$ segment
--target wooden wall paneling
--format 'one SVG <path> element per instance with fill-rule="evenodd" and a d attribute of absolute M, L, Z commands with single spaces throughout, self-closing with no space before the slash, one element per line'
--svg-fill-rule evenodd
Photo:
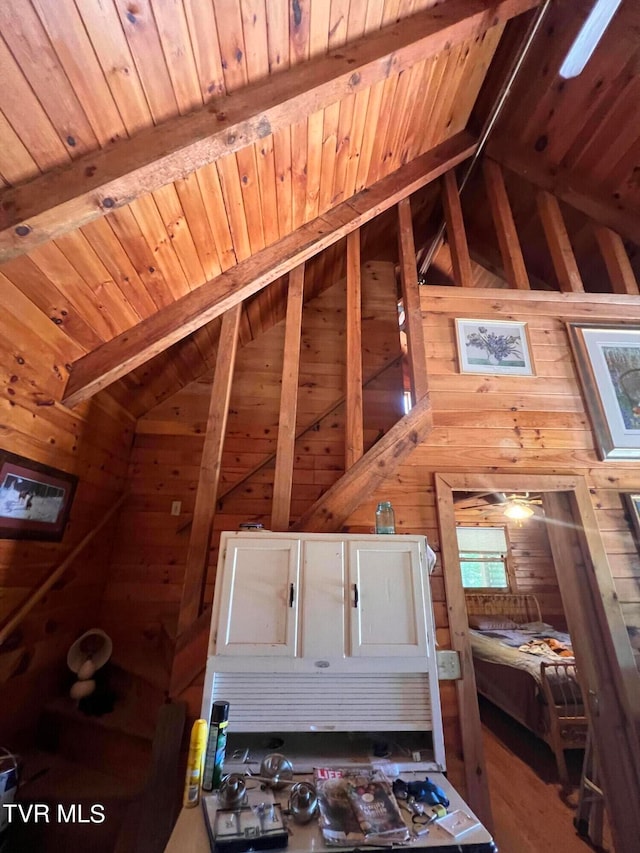
<path fill-rule="evenodd" d="M 370 131 L 373 135 L 373 144 L 371 148 L 371 152 L 366 184 L 370 185 L 375 183 L 386 174 L 385 163 L 386 141 L 390 126 L 395 127 L 390 118 L 394 115 L 393 106 L 399 79 L 399 75 L 394 75 L 384 80 L 377 121 Z"/>
<path fill-rule="evenodd" d="M 127 132 L 131 135 L 151 123 L 151 114 L 144 90 L 115 8 L 112 4 L 103 4 L 97 5 L 88 0 L 79 0 L 75 5 L 82 19 L 82 23 L 89 37 L 104 76 Z"/>
<path fill-rule="evenodd" d="M 613 293 L 626 293 L 636 295 L 640 293 L 637 282 L 622 240 L 619 234 L 606 227 L 596 225 L 593 229 L 607 268 Z"/>
<path fill-rule="evenodd" d="M 0 41 L 0 66 L 3 80 L 6 84 L 0 94 L 0 107 L 5 117 L 3 141 L 7 146 L 0 155 L 3 175 L 8 178 L 15 168 L 26 179 L 33 178 L 40 171 L 70 162 L 70 155 L 51 120 L 26 79 L 13 55 L 4 41 Z"/>
<path fill-rule="evenodd" d="M 360 248 L 360 231 L 356 230 L 347 236 L 347 301 L 346 324 L 346 404 L 345 470 L 349 469 L 364 453 L 363 436 L 363 375 L 362 352 L 362 310 Z"/>
<path fill-rule="evenodd" d="M 155 277 L 162 277 L 171 296 L 171 300 L 166 293 L 157 302 L 161 305 L 163 300 L 173 301 L 191 290 L 191 285 L 187 278 L 161 216 L 152 193 L 133 202 L 128 209 L 133 216 L 140 232 L 146 242 L 150 258 L 150 264 L 147 268 L 147 272 L 155 283 Z M 124 235 L 119 235 L 118 226 L 122 211 L 115 211 L 113 217 L 113 225 L 117 235 L 123 240 Z"/>
<path fill-rule="evenodd" d="M 280 235 L 278 216 L 278 193 L 276 183 L 276 165 L 273 135 L 269 135 L 257 145 L 258 159 L 257 163 L 261 202 L 263 213 L 263 224 L 265 245 L 270 245 L 278 240 Z"/>
<path fill-rule="evenodd" d="M 294 454 L 299 374 L 304 285 L 304 264 L 289 273 L 289 286 L 286 321 L 280 406 L 271 516 L 271 528 L 277 530 L 286 530 L 289 526 L 292 480 L 294 464 Z"/>
<path fill-rule="evenodd" d="M 485 773 L 482 737 L 474 671 L 468 632 L 466 609 L 459 563 L 451 477 L 436 475 L 434 479 L 436 493 L 440 548 L 444 567 L 447 612 L 452 648 L 459 653 L 463 677 L 455 682 L 465 768 L 466 798 L 485 824 L 491 828 L 492 820 L 488 783 Z"/>
<path fill-rule="evenodd" d="M 154 4 L 153 13 L 175 97 L 180 113 L 184 114 L 202 104 L 202 95 L 185 10 L 183 4 Z"/>
<path fill-rule="evenodd" d="M 109 340 L 124 329 L 113 325 L 106 306 L 96 302 L 95 295 L 58 247 L 53 242 L 43 246 L 39 246 L 30 253 L 29 258 L 59 292 L 62 298 L 94 332 L 94 339 Z"/>
<path fill-rule="evenodd" d="M 155 303 L 147 291 L 136 270 L 113 231 L 107 218 L 90 223 L 84 227 L 83 232 L 96 254 L 116 285 L 122 296 L 139 318 L 147 317 L 157 309 Z"/>
<path fill-rule="evenodd" d="M 356 463 L 345 474 L 340 481 L 328 489 L 317 503 L 298 520 L 292 529 L 316 532 L 329 532 L 339 530 L 359 502 L 361 495 L 375 491 L 380 482 L 397 468 L 429 432 L 431 428 L 432 417 L 429 399 L 425 396 L 417 402 L 406 417 L 395 425 Z"/>
<path fill-rule="evenodd" d="M 262 205 L 258 175 L 258 170 L 255 146 L 251 146 L 238 152 L 236 157 L 246 220 L 251 254 L 259 252 L 265 245 L 263 219 L 266 215 Z"/>
<path fill-rule="evenodd" d="M 116 339 L 90 354 L 84 362 L 74 365 L 74 375 L 65 398 L 66 404 L 72 405 L 84 399 L 89 388 L 81 374 L 92 374 L 91 363 L 100 364 L 108 355 L 107 347 L 112 348 L 119 364 L 110 366 L 106 373 L 91 382 L 92 392 L 108 384 L 195 329 L 200 327 L 221 313 L 240 298 L 250 296 L 285 272 L 332 244 L 428 182 L 468 155 L 474 145 L 463 145 L 467 137 L 463 135 L 448 141 L 441 147 L 404 167 L 402 173 L 411 178 L 405 185 L 399 172 L 380 182 L 360 198 L 356 197 L 339 205 L 314 224 L 312 223 L 248 260 L 243 268 L 247 276 L 236 297 L 223 296 L 223 276 L 234 293 L 243 274 L 239 266 L 184 297 L 183 306 L 193 301 L 198 304 L 189 321 L 177 324 L 174 309 L 169 317 L 160 312 L 128 333 L 126 342 Z M 219 300 L 213 308 L 206 294 L 214 287 Z M 161 344 L 154 339 L 159 332 L 151 333 L 150 324 L 161 330 Z M 447 158 L 446 151 L 457 151 Z"/>
<path fill-rule="evenodd" d="M 32 175 L 37 173 L 37 167 L 32 157 L 31 157 L 4 115 L 0 112 L 0 150 L 2 154 L 0 158 L 0 188 L 26 180 Z"/>
<path fill-rule="evenodd" d="M 275 132 L 273 136 L 273 142 L 276 170 L 276 193 L 278 201 L 278 227 L 281 238 L 293 230 L 293 194 L 291 144 L 291 130 L 287 127 Z"/>
<path fill-rule="evenodd" d="M 587 487 L 577 488 L 574 495 L 544 495 L 545 513 L 577 533 L 570 536 L 551 525 L 550 538 L 556 562 L 566 568 L 576 565 L 576 569 L 562 572 L 559 577 L 565 597 L 572 599 L 573 605 L 567 614 L 583 688 L 587 696 L 587 709 L 601 776 L 600 780 L 605 796 L 615 846 L 618 851 L 632 850 L 640 830 L 624 802 L 626 796 L 636 797 L 640 791 L 640 746 L 637 733 L 637 715 L 640 704 L 640 682 L 633 664 L 629 642 L 623 627 L 621 611 L 613 590 L 605 553 L 597 533 L 593 511 Z"/>
<path fill-rule="evenodd" d="M 150 2 L 145 0 L 137 5 L 135 11 L 130 10 L 125 0 L 114 0 L 122 27 L 153 118 L 154 123 L 159 123 L 178 113 L 178 107 Z"/>
<path fill-rule="evenodd" d="M 437 91 L 434 95 L 433 107 L 430 112 L 429 124 L 427 128 L 425 144 L 427 148 L 431 147 L 434 140 L 440 138 L 449 118 L 448 111 L 452 104 L 457 87 L 457 80 L 460 73 L 459 65 L 465 52 L 464 45 L 459 44 L 450 46 L 448 50 L 443 51 L 443 71 Z"/>
<path fill-rule="evenodd" d="M 12 261 L 2 267 L 3 276 L 13 284 L 15 291 L 22 291 L 21 301 L 26 308 L 27 299 L 48 318 L 73 338 L 79 347 L 87 349 L 99 344 L 99 337 L 74 304 L 70 302 L 67 296 L 61 292 L 36 263 L 26 256 Z M 30 315 L 35 314 L 32 306 L 30 306 Z"/>
<path fill-rule="evenodd" d="M 403 298 L 408 350 L 409 369 L 412 397 L 414 404 L 429 393 L 429 380 L 427 376 L 424 337 L 421 313 L 415 249 L 411 211 L 410 198 L 401 199 L 398 205 L 398 234 L 400 265 L 400 276 Z"/>
<path fill-rule="evenodd" d="M 235 254 L 238 262 L 248 258 L 251 254 L 250 237 L 248 231 L 248 225 L 245 213 L 237 158 L 232 154 L 218 160 L 216 164 L 222 192 Z"/>
<path fill-rule="evenodd" d="M 194 245 L 204 274 L 204 279 L 211 279 L 221 272 L 221 266 L 216 244 L 210 226 L 200 184 L 196 173 L 192 173 L 186 177 L 175 182 L 175 187 L 180 204 L 182 208 L 188 229 L 192 236 Z M 192 278 L 189 271 L 188 278 L 192 289 L 202 283 L 203 279 L 196 276 Z"/>
<path fill-rule="evenodd" d="M 613 205 L 608 195 L 586 177 L 570 178 L 568 173 L 541 164 L 534 155 L 516 150 L 514 146 L 492 139 L 487 148 L 487 154 L 507 168 L 523 176 L 532 184 L 550 192 L 568 205 L 580 211 L 593 220 L 608 227 L 639 245 L 640 243 L 640 226 L 631 206 L 619 199 Z"/>
<path fill-rule="evenodd" d="M 97 140 L 102 146 L 112 139 L 125 137 L 127 132 L 90 39 L 75 6 L 62 6 L 55 11 L 44 2 L 35 2 L 34 7 L 55 50 L 57 58 L 81 104 Z"/>
<path fill-rule="evenodd" d="M 463 66 L 454 100 L 449 109 L 447 121 L 445 126 L 453 133 L 466 125 L 486 77 L 488 68 L 492 65 L 498 46 L 501 43 L 506 24 L 502 24 L 492 27 L 485 31 L 480 38 L 479 42 L 474 42 L 469 55 L 463 54 Z M 475 50 L 478 54 L 473 56 Z"/>
<path fill-rule="evenodd" d="M 48 115 L 72 158 L 78 158 L 84 153 L 97 147 L 98 141 L 75 91 L 62 67 L 45 30 L 32 5 L 24 0 L 20 0 L 17 4 L 0 9 L 0 24 L 4 38 L 11 43 L 13 53 L 29 83 L 43 105 L 49 104 Z M 55 108 L 52 101 L 45 96 L 48 87 L 53 87 L 56 93 Z M 38 56 L 40 61 L 35 64 L 32 60 L 32 56 Z M 91 64 L 87 71 L 91 75 Z"/>
<path fill-rule="evenodd" d="M 566 292 L 584 292 L 584 287 L 564 221 L 560 205 L 556 197 L 545 191 L 541 191 L 536 194 L 537 204 L 556 275 L 560 286 L 560 290 Z"/>
<path fill-rule="evenodd" d="M 244 39 L 241 8 L 239 3 L 230 2 L 230 0 L 214 0 L 213 4 L 218 25 L 218 36 L 225 86 L 227 94 L 237 90 L 247 85 L 248 77 L 246 54 L 246 47 Z"/>
<path fill-rule="evenodd" d="M 485 157 L 483 161 L 483 172 L 487 194 L 489 199 L 492 215 L 498 239 L 506 277 L 511 288 L 528 290 L 530 285 L 505 186 L 501 167 L 491 159 Z"/>
<path fill-rule="evenodd" d="M 77 557 L 119 510 L 127 496 L 122 495 L 113 505 L 89 531 L 47 578 L 32 591 L 9 620 L 4 621 L 0 629 L 0 647 L 9 636 L 21 624 L 24 619 L 47 594 L 59 580 L 73 563 Z"/>
<path fill-rule="evenodd" d="M 196 172 L 196 176 L 201 188 L 204 203 L 217 251 L 220 264 L 222 271 L 227 270 L 237 262 L 232 237 L 228 220 L 225 214 L 225 204 L 219 176 L 215 164 L 209 164 Z"/>
<path fill-rule="evenodd" d="M 450 245 L 455 281 L 459 286 L 468 287 L 473 286 L 473 281 L 467 240 L 455 173 L 452 169 L 442 177 L 442 186 L 447 238 Z"/>
<path fill-rule="evenodd" d="M 356 95 L 347 95 L 340 103 L 340 110 L 336 142 L 337 150 L 331 197 L 331 205 L 336 204 L 351 196 L 353 192 L 353 183 L 347 180 L 350 165 L 350 161 L 357 144 L 355 140 L 361 140 L 363 128 L 363 112 Z M 356 104 L 359 110 L 356 115 Z"/>
<path fill-rule="evenodd" d="M 450 41 L 464 39 L 486 29 L 485 16 L 477 13 L 465 18 L 466 6 L 453 2 L 447 6 L 446 24 L 440 11 L 438 21 L 444 28 L 434 31 L 432 11 L 428 9 L 397 25 L 367 39 L 366 44 L 374 61 L 364 61 L 359 70 L 360 79 L 355 82 L 353 63 L 348 63 L 349 67 L 342 81 L 337 73 L 336 56 L 330 62 L 321 57 L 299 69 L 292 69 L 286 76 L 293 75 L 303 88 L 297 99 L 304 98 L 310 113 L 320 106 L 334 104 L 342 94 L 345 81 L 349 81 L 355 92 L 380 80 L 384 70 L 379 58 L 392 52 L 396 71 L 404 70 Z M 153 160 L 156 183 L 149 183 L 152 175 L 148 168 L 143 191 L 152 191 L 169 180 L 179 178 L 224 154 L 242 149 L 257 139 L 257 129 L 250 134 L 234 132 L 228 118 L 233 111 L 229 95 L 225 104 L 227 118 L 220 121 L 224 142 L 223 148 L 216 152 L 210 139 L 200 157 L 195 156 L 195 150 L 190 151 L 188 167 L 185 162 L 174 172 L 154 167 L 158 152 L 154 150 L 154 139 L 161 139 L 152 129 L 143 131 L 131 140 L 125 140 L 116 147 L 104 150 L 99 158 L 111 159 L 113 151 L 124 145 L 127 149 L 126 161 L 132 166 L 135 159 L 132 146 L 137 148 L 142 159 L 149 163 Z M 153 70 L 153 96 L 166 99 L 165 107 L 174 114 L 179 111 L 157 28 L 147 3 L 137 10 L 137 14 L 129 13 L 135 24 L 129 19 L 123 3 L 118 3 L 121 19 L 139 71 L 144 78 Z M 84 204 L 79 197 L 72 201 L 75 212 L 73 221 L 64 215 L 62 207 L 71 202 L 64 201 L 57 208 L 55 218 L 49 210 L 36 214 L 26 203 L 24 186 L 18 190 L 23 200 L 12 199 L 16 205 L 12 209 L 30 221 L 31 231 L 16 242 L 16 235 L 11 233 L 12 250 L 23 251 L 45 236 L 51 237 L 63 227 L 67 229 L 81 225 L 103 212 L 102 206 L 90 205 L 86 186 L 109 170 L 101 169 L 93 173 L 84 166 L 75 181 L 84 187 Z M 282 74 L 250 86 L 255 93 L 254 108 L 269 119 L 272 130 L 290 123 L 292 118 L 291 100 L 296 91 L 293 79 L 284 80 Z M 100 188 L 92 185 L 91 196 L 97 191 L 119 206 L 125 197 L 129 201 L 141 194 L 142 187 L 138 182 L 138 192 L 111 184 Z M 281 87 L 285 100 L 279 105 L 278 120 L 273 107 L 264 113 L 264 100 L 272 104 L 274 88 Z M 243 67 L 243 54 L 240 49 L 235 56 L 225 56 L 228 75 Z M 505 3 L 493 13 L 498 19 L 515 13 L 519 4 L 514 0 Z M 60 190 L 68 201 L 73 194 L 74 179 L 68 173 L 60 183 Z M 204 117 L 203 111 L 194 111 L 177 123 L 181 128 L 196 120 L 196 116 Z M 164 153 L 170 148 L 168 127 L 163 127 L 161 144 Z M 316 84 L 313 98 L 307 94 L 311 70 Z M 49 203 L 55 205 L 55 193 L 50 187 L 46 195 Z M 37 189 L 30 184 L 28 192 L 37 195 Z M 145 170 L 136 169 L 136 182 Z M 527 0 L 518 0 L 525 9 L 528 4 Z M 327 83 L 320 82 L 323 75 L 328 77 Z M 339 62 L 344 63 L 350 58 L 345 56 Z M 295 115 L 301 115 L 298 103 Z M 189 61 L 193 62 L 192 54 L 189 50 Z M 322 90 L 324 97 L 316 97 Z M 78 219 L 80 207 L 84 211 Z M 350 46 L 345 52 L 351 54 Z M 244 93 L 241 100 L 247 100 Z"/>
<path fill-rule="evenodd" d="M 202 586 L 208 561 L 212 525 L 215 512 L 215 502 L 218 486 L 223 442 L 225 433 L 237 343 L 237 335 L 241 306 L 240 303 L 224 315 L 220 335 L 218 355 L 211 393 L 211 398 L 197 494 L 184 579 L 182 599 L 178 619 L 178 633 L 182 633 L 199 615 L 202 599 Z"/>
<path fill-rule="evenodd" d="M 190 289 L 194 289 L 203 283 L 206 278 L 194 241 L 194 236 L 187 226 L 184 210 L 177 192 L 176 184 L 169 184 L 153 192 L 155 202 L 168 234 L 185 273 Z M 183 197 L 189 193 L 187 187 L 183 184 Z M 193 192 L 199 192 L 196 184 L 192 185 Z"/>
<path fill-rule="evenodd" d="M 415 66 L 415 72 L 419 81 L 418 88 L 408 108 L 411 115 L 406 132 L 403 136 L 401 147 L 398 152 L 399 161 L 398 165 L 405 163 L 417 156 L 422 146 L 425 134 L 420 131 L 425 115 L 425 106 L 429 97 L 434 70 L 437 66 L 437 57 L 427 59 Z"/>
<path fill-rule="evenodd" d="M 291 175 L 292 229 L 298 229 L 305 223 L 307 199 L 306 180 L 308 137 L 308 125 L 307 120 L 294 122 L 291 126 Z M 318 127 L 315 122 L 313 128 Z"/>

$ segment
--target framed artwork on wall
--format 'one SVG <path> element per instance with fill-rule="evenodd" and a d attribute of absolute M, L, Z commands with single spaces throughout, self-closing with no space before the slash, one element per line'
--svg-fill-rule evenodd
<path fill-rule="evenodd" d="M 624 493 L 623 498 L 632 523 L 634 539 L 638 548 L 640 549 L 640 493 Z"/>
<path fill-rule="evenodd" d="M 599 454 L 601 459 L 640 459 L 640 326 L 590 323 L 568 323 L 567 327 L 583 392 L 586 408 L 591 420 Z"/>
<path fill-rule="evenodd" d="M 460 372 L 505 375 L 530 375 L 534 373 L 527 332 L 527 324 L 523 322 L 473 319 L 455 319 Z"/>
<path fill-rule="evenodd" d="M 11 539 L 32 539 L 58 541 L 63 537 L 78 480 L 76 476 L 0 449 L 0 538 Z"/>

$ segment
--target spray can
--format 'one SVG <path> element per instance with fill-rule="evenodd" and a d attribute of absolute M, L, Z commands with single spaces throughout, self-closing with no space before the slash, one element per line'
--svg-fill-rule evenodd
<path fill-rule="evenodd" d="M 191 808 L 197 806 L 200 800 L 200 792 L 207 738 L 208 725 L 205 719 L 199 719 L 194 722 L 191 732 L 184 791 L 183 804 L 185 808 Z"/>
<path fill-rule="evenodd" d="M 229 702 L 218 700 L 213 703 L 205 761 L 203 779 L 203 789 L 207 791 L 217 789 L 221 786 L 226 747 L 229 706 Z"/>

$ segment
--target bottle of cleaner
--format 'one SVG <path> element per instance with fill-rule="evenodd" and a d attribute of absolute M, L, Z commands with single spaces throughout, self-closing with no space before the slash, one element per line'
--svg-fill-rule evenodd
<path fill-rule="evenodd" d="M 191 733 L 183 800 L 184 808 L 191 808 L 197 806 L 200 800 L 200 793 L 203 771 L 208 729 L 208 725 L 205 719 L 199 719 L 194 722 Z"/>
<path fill-rule="evenodd" d="M 207 791 L 217 789 L 221 786 L 226 748 L 228 719 L 229 713 L 229 703 L 222 700 L 216 700 L 213 704 L 205 762 L 202 788 Z"/>

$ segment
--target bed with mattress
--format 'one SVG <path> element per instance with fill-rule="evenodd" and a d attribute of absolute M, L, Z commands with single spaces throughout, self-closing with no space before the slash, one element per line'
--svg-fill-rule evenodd
<path fill-rule="evenodd" d="M 554 752 L 561 782 L 568 784 L 568 774 L 563 750 L 584 747 L 586 742 L 587 722 L 569 635 L 542 621 L 539 604 L 535 596 L 527 594 L 480 594 L 465 592 L 475 675 L 478 692 L 547 743 Z"/>

